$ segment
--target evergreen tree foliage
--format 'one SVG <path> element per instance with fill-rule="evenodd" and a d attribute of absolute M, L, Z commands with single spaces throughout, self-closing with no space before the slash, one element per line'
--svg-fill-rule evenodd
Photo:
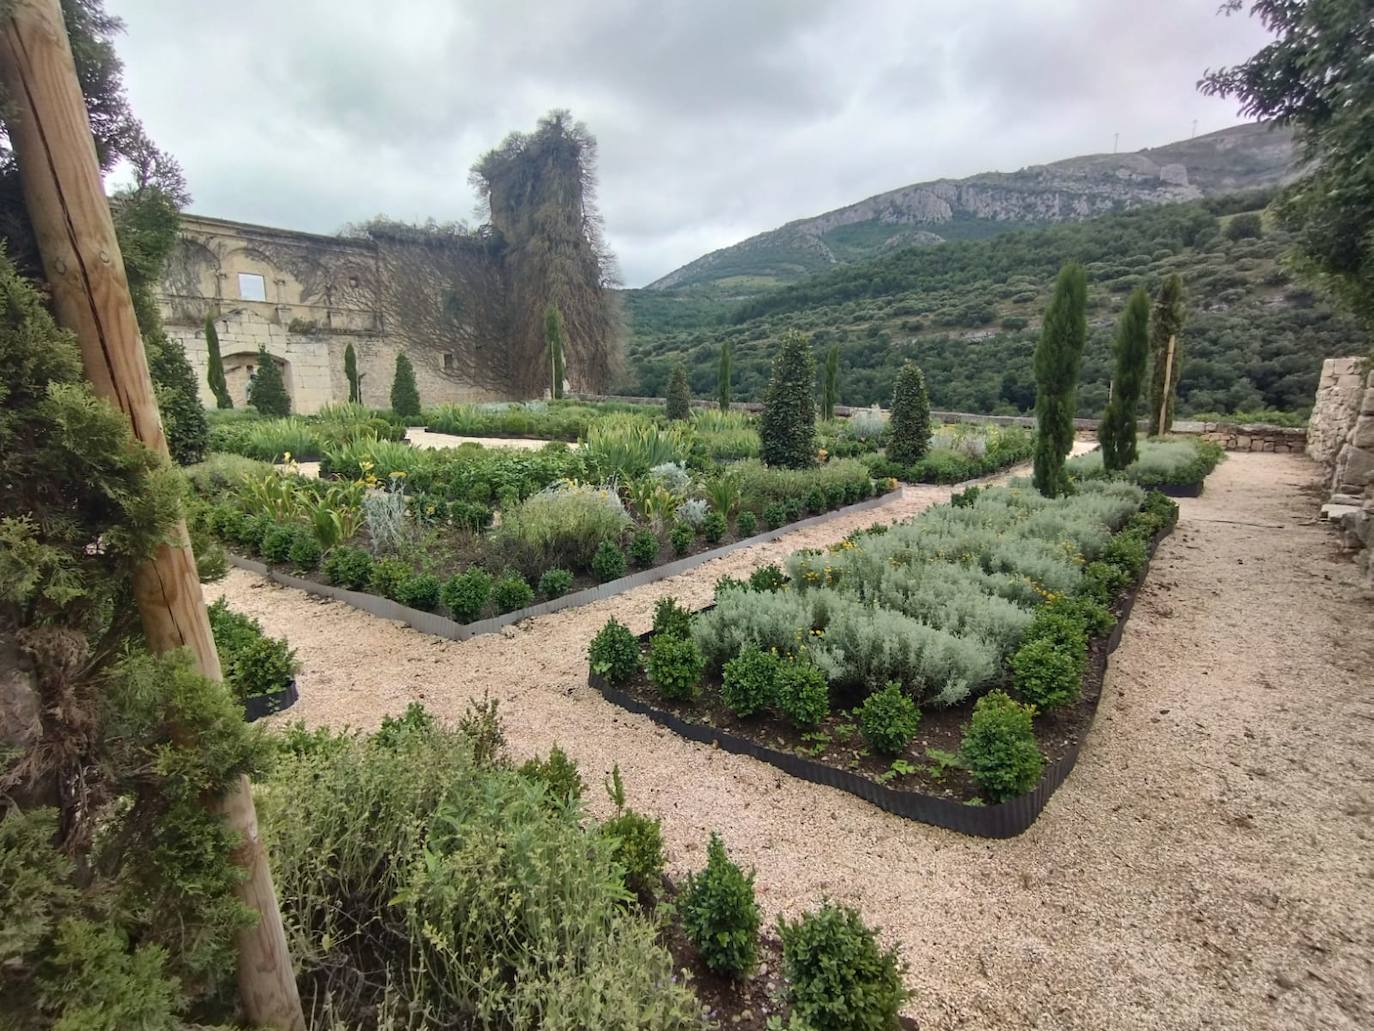
<path fill-rule="evenodd" d="M 822 399 L 822 419 L 829 420 L 834 418 L 835 407 L 838 402 L 838 388 L 839 350 L 838 345 L 833 345 L 828 349 L 824 370 L 824 379 Z"/>
<path fill-rule="evenodd" d="M 248 394 L 248 403 L 262 414 L 268 416 L 283 417 L 290 414 L 290 399 L 285 387 L 280 368 L 264 347 L 260 346 L 258 352 L 258 360 L 256 372 L 250 383 Z"/>
<path fill-rule="evenodd" d="M 1108 404 L 1099 431 L 1104 467 L 1109 471 L 1122 470 L 1137 459 L 1137 422 L 1139 402 L 1149 356 L 1149 326 L 1150 300 L 1143 288 L 1136 288 L 1130 296 L 1120 319 L 1115 345 L 1115 369 L 1112 398 Z"/>
<path fill-rule="evenodd" d="M 887 448 L 887 456 L 891 461 L 906 465 L 919 461 L 928 452 L 931 436 L 930 409 L 926 384 L 923 373 L 915 363 L 908 361 L 900 369 L 894 390 L 891 411 L 891 438 Z"/>
<path fill-rule="evenodd" d="M 160 331 L 145 337 L 145 352 L 171 456 L 179 464 L 193 464 L 203 460 L 209 444 L 208 422 L 200 399 L 196 377 L 181 343 Z"/>
<path fill-rule="evenodd" d="M 1062 266 L 1044 320 L 1041 336 L 1035 352 L 1037 438 L 1034 457 L 1033 483 L 1041 494 L 1051 497 L 1068 493 L 1069 487 L 1064 463 L 1073 446 L 1079 369 L 1086 337 L 1086 276 L 1083 267 L 1075 261 Z"/>
<path fill-rule="evenodd" d="M 561 316 L 556 306 L 551 304 L 547 308 L 545 318 L 545 336 L 551 372 L 551 396 L 556 399 L 562 399 L 565 374 L 565 367 Z"/>
<path fill-rule="evenodd" d="M 727 341 L 721 345 L 718 373 L 718 402 L 720 411 L 728 411 L 732 400 L 731 367 L 731 344 Z"/>
<path fill-rule="evenodd" d="M 391 409 L 396 415 L 409 419 L 417 419 L 422 411 L 413 366 L 404 352 L 398 352 L 396 359 L 394 376 L 390 394 Z"/>
<path fill-rule="evenodd" d="M 1168 432 L 1172 425 L 1181 366 L 1181 330 L 1184 318 L 1182 279 L 1176 274 L 1171 274 L 1161 285 L 1155 299 L 1149 330 L 1153 363 L 1149 407 L 1149 435 L 1157 435 Z M 1173 358 L 1169 364 L 1168 354 L 1171 339 L 1175 342 Z M 1166 384 L 1166 364 L 1170 365 L 1168 381 Z"/>
<path fill-rule="evenodd" d="M 691 391 L 684 362 L 677 362 L 674 367 L 668 387 L 666 402 L 666 413 L 668 420 L 683 421 L 690 419 L 691 399 Z"/>
<path fill-rule="evenodd" d="M 777 353 L 773 359 L 771 379 L 763 395 L 763 411 L 760 421 L 761 457 L 766 465 L 792 468 L 806 468 L 814 463 L 816 446 L 814 386 L 815 378 L 815 359 L 808 337 L 795 330 L 788 330 L 782 335 Z"/>
<path fill-rule="evenodd" d="M 207 314 L 204 324 L 204 333 L 207 349 L 207 382 L 216 400 L 216 408 L 223 410 L 233 408 L 233 401 L 228 389 L 223 364 L 222 356 L 213 314 Z M 347 370 L 347 352 L 344 366 Z M 352 353 L 350 344 L 348 353 Z"/>
<path fill-rule="evenodd" d="M 350 341 L 346 346 L 344 354 L 344 370 L 349 389 L 349 399 L 350 403 L 360 404 L 362 400 L 361 395 L 361 378 L 358 371 L 356 352 L 353 345 Z"/>

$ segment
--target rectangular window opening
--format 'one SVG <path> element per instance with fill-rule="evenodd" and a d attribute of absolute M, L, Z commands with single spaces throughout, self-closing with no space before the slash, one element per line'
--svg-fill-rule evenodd
<path fill-rule="evenodd" d="M 454 354 L 451 352 L 445 352 L 443 355 L 443 367 L 444 371 L 449 372 L 453 371 L 455 364 Z"/>
<path fill-rule="evenodd" d="M 266 301 L 265 282 L 264 276 L 253 273 L 238 273 L 238 280 L 239 295 L 241 299 L 253 301 Z"/>

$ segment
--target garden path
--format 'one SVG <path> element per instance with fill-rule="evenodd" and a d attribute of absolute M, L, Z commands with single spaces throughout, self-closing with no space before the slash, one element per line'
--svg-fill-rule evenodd
<path fill-rule="evenodd" d="M 1374 667 L 1374 604 L 1359 599 L 1356 575 L 1304 492 L 1316 468 L 1297 456 L 1236 454 L 1211 475 L 1204 497 L 1184 500 L 1179 528 L 1160 548 L 1110 671 L 1101 711 L 1076 770 L 1027 834 L 1005 842 L 972 839 L 884 814 L 851 795 L 792 780 L 770 766 L 691 743 L 603 701 L 586 683 L 585 644 L 609 614 L 647 630 L 655 600 L 668 593 L 691 605 L 706 604 L 717 576 L 742 573 L 800 547 L 824 545 L 874 518 L 903 519 L 948 496 L 949 488 L 909 486 L 889 508 L 801 531 L 592 606 L 559 612 L 461 643 L 436 639 L 339 604 L 322 601 L 235 569 L 222 586 L 231 603 L 291 640 L 303 662 L 300 703 L 284 718 L 370 728 L 414 699 L 450 719 L 486 690 L 499 699 L 513 749 L 520 757 L 559 744 L 578 760 L 590 785 L 618 761 L 633 807 L 662 816 L 671 873 L 701 866 L 709 830 L 720 830 L 736 859 L 757 868 L 759 898 L 768 916 L 798 914 L 825 895 L 855 904 L 903 950 L 918 997 L 909 1008 L 924 1029 L 1358 1028 L 1374 1026 L 1374 895 L 1369 857 L 1374 830 L 1374 706 L 1367 672 Z M 593 786 L 590 807 L 603 816 L 607 805 Z"/>
<path fill-rule="evenodd" d="M 456 447 L 465 443 L 474 443 L 491 448 L 525 449 L 536 450 L 544 447 L 552 441 L 541 439 L 498 437 L 463 436 L 428 431 L 420 427 L 411 427 L 407 429 L 406 440 L 415 447 L 428 449 Z"/>

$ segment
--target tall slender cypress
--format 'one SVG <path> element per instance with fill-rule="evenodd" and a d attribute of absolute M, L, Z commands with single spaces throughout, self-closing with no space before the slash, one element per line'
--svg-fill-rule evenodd
<path fill-rule="evenodd" d="M 760 420 L 761 458 L 766 465 L 803 469 L 814 464 L 816 451 L 815 410 L 815 359 L 808 337 L 795 330 L 788 330 L 783 334 L 778 351 L 773 361 L 771 379 L 763 397 L 763 412 Z"/>
<path fill-rule="evenodd" d="M 833 419 L 838 396 L 839 345 L 832 345 L 827 352 L 824 373 L 822 400 L 822 418 L 828 420 Z"/>
<path fill-rule="evenodd" d="M 1086 278 L 1083 266 L 1071 261 L 1061 268 L 1050 304 L 1045 314 L 1041 337 L 1035 352 L 1037 437 L 1034 454 L 1033 483 L 1042 495 L 1053 497 L 1070 491 L 1064 464 L 1073 444 L 1079 370 L 1086 337 Z"/>
<path fill-rule="evenodd" d="M 391 408 L 394 413 L 407 419 L 415 419 L 421 415 L 421 405 L 413 365 L 404 352 L 397 352 L 394 377 L 390 394 Z"/>
<path fill-rule="evenodd" d="M 1112 396 L 1106 408 L 1099 432 L 1104 466 L 1109 471 L 1121 470 L 1130 465 L 1138 457 L 1137 438 L 1138 407 L 1149 355 L 1149 331 L 1150 299 L 1143 288 L 1137 288 L 1130 296 L 1121 317 L 1115 342 L 1115 367 Z"/>
<path fill-rule="evenodd" d="M 1153 360 L 1150 395 L 1149 430 L 1151 435 L 1166 433 L 1171 427 L 1174 414 L 1175 396 L 1181 365 L 1180 333 L 1184 319 L 1183 289 L 1180 277 L 1176 273 L 1170 275 L 1162 284 L 1156 296 L 1150 327 L 1150 348 Z M 1172 340 L 1172 361 L 1169 355 Z"/>
<path fill-rule="evenodd" d="M 213 315 L 208 313 L 203 324 L 207 348 L 207 382 L 216 400 L 216 408 L 221 409 L 230 409 L 234 407 L 227 385 L 221 352 Z"/>
<path fill-rule="evenodd" d="M 719 362 L 718 379 L 718 401 L 720 411 L 728 411 L 732 398 L 731 371 L 731 344 L 727 341 L 722 344 Z"/>
<path fill-rule="evenodd" d="M 911 465 L 927 455 L 931 437 L 930 409 L 926 382 L 922 371 L 913 361 L 906 361 L 897 375 L 891 410 L 891 438 L 886 451 L 889 460 L 904 465 Z"/>
<path fill-rule="evenodd" d="M 344 354 L 344 370 L 349 388 L 349 402 L 354 403 L 361 403 L 360 377 L 358 371 L 356 353 L 353 345 L 350 341 L 346 346 Z"/>
<path fill-rule="evenodd" d="M 666 398 L 666 413 L 668 420 L 683 421 L 690 419 L 691 393 L 685 363 L 681 359 L 675 363 L 671 375 Z"/>

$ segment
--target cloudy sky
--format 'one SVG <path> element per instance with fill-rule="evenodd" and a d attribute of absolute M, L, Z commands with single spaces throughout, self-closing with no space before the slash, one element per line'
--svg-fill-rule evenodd
<path fill-rule="evenodd" d="M 107 9 L 127 22 L 120 45 L 131 101 L 156 141 L 183 162 L 198 214 L 327 233 L 380 213 L 403 219 L 471 220 L 480 215 L 466 172 L 480 154 L 555 106 L 569 108 L 599 138 L 600 207 L 627 286 L 641 285 L 704 253 L 766 229 L 919 180 L 1002 170 L 1110 149 L 1118 131 L 1122 151 L 1154 145 L 1236 124 L 1234 103 L 1200 97 L 1194 83 L 1205 68 L 1243 60 L 1267 40 L 1250 18 L 1218 16 L 1219 0 L 805 0 L 233 0 L 107 0 Z"/>

